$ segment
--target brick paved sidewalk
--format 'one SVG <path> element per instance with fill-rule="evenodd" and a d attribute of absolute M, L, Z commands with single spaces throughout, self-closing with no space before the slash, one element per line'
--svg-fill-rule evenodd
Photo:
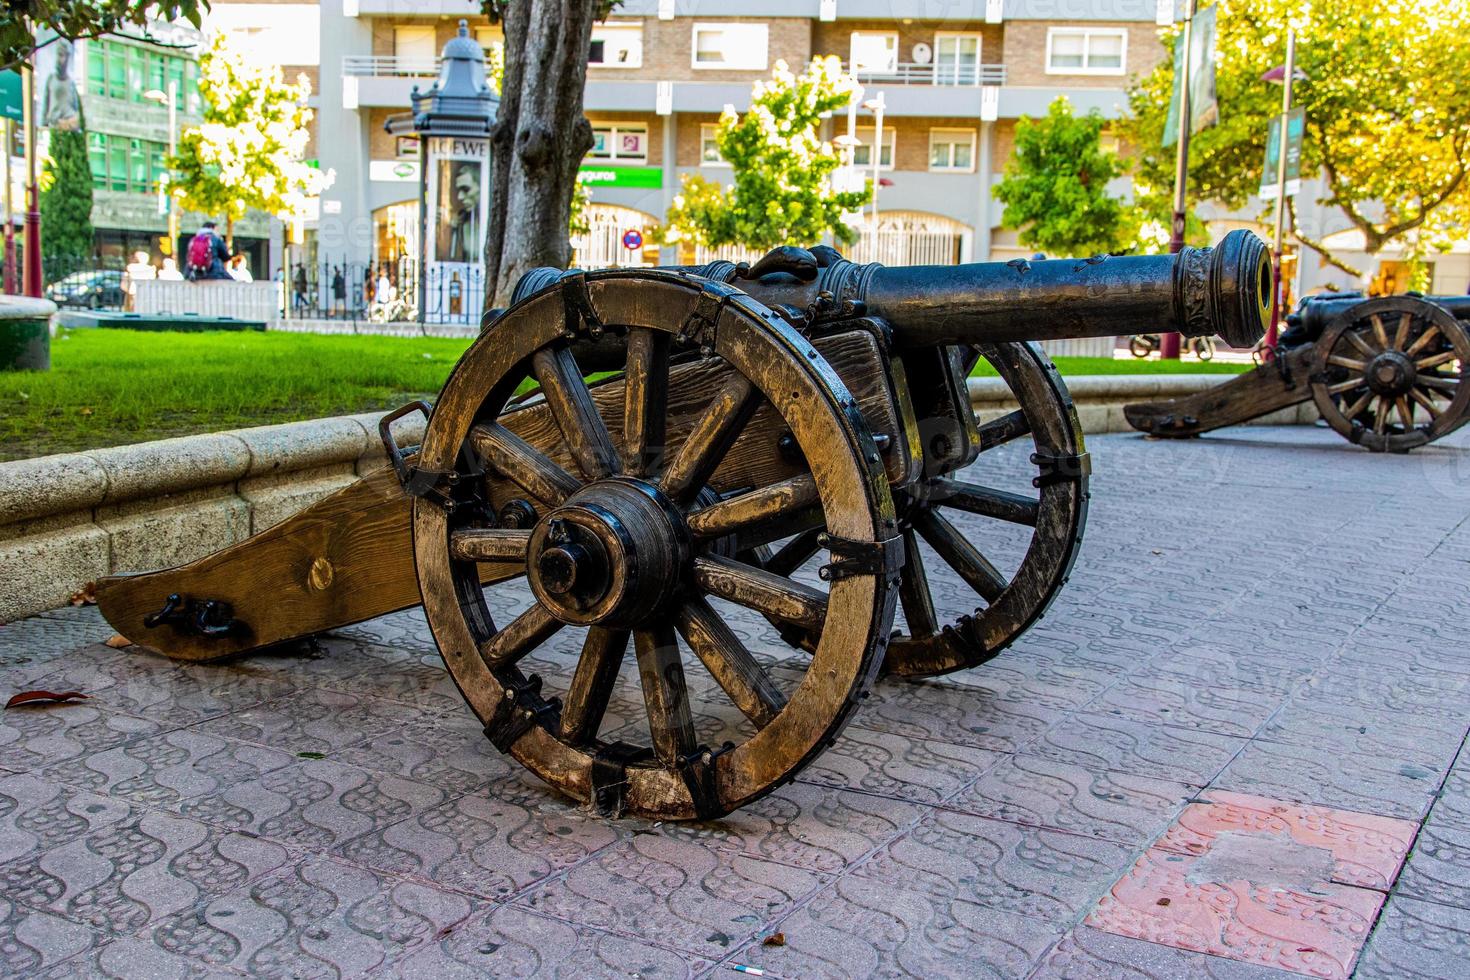
<path fill-rule="evenodd" d="M 1470 720 L 1470 431 L 1404 458 L 1367 455 L 1320 428 L 1237 430 L 1199 441 L 1149 444 L 1134 436 L 1094 437 L 1093 513 L 1074 577 L 1042 624 L 992 664 L 933 682 L 883 682 L 840 742 L 791 785 L 727 819 L 698 826 L 607 821 L 582 814 L 491 750 L 440 665 L 419 613 L 396 614 L 323 639 L 314 650 L 194 667 L 100 644 L 112 633 L 91 609 L 63 610 L 0 627 L 0 695 L 30 688 L 86 691 L 92 699 L 68 706 L 12 709 L 0 716 L 0 973 L 6 975 L 675 976 L 727 973 L 737 963 L 782 976 L 1290 977 L 1256 962 L 1321 975 L 1465 977 L 1470 967 L 1470 758 L 1460 752 Z M 792 655 L 763 624 L 745 622 L 744 639 L 775 669 Z M 929 564 L 943 612 L 974 604 L 937 559 Z M 637 690 L 620 690 L 608 724 L 637 722 Z M 548 681 L 576 650 L 562 647 L 543 655 Z M 986 455 L 986 483 L 1019 462 Z M 1014 563 L 1020 540 L 986 548 Z M 701 734 L 730 722 L 711 707 Z"/>

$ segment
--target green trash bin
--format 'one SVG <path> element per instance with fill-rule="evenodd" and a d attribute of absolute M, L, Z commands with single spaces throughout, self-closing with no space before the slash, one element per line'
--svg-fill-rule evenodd
<path fill-rule="evenodd" d="M 55 304 L 47 300 L 0 294 L 0 371 L 27 370 L 50 370 L 50 320 L 56 309 Z"/>

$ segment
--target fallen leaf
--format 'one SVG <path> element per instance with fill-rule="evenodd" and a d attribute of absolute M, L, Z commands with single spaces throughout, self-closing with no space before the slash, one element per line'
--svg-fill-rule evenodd
<path fill-rule="evenodd" d="M 94 409 L 85 406 L 79 409 L 79 414 L 85 416 L 90 416 L 94 414 Z"/>
<path fill-rule="evenodd" d="M 762 942 L 763 946 L 782 947 L 786 946 L 786 939 L 783 932 L 777 932 L 765 937 Z"/>
<path fill-rule="evenodd" d="M 325 759 L 325 754 L 318 752 L 305 751 L 297 753 L 297 757 L 300 758 L 312 760 L 321 760 Z"/>
<path fill-rule="evenodd" d="M 96 582 L 92 581 L 87 583 L 70 597 L 70 604 L 73 606 L 95 605 L 97 601 L 96 594 Z"/>
<path fill-rule="evenodd" d="M 108 647 L 118 649 L 127 647 L 132 645 L 131 641 L 119 634 L 114 634 L 103 643 Z"/>
<path fill-rule="evenodd" d="M 9 708 L 30 703 L 39 702 L 64 703 L 69 701 L 81 699 L 89 699 L 89 695 L 76 691 L 57 693 L 41 690 L 33 690 L 20 693 L 13 696 L 7 701 L 5 707 Z"/>

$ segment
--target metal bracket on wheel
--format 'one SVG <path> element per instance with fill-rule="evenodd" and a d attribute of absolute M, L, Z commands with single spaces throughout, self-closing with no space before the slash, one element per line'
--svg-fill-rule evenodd
<path fill-rule="evenodd" d="M 600 337 L 604 330 L 604 325 L 592 305 L 588 293 L 585 273 L 576 273 L 562 278 L 562 293 L 569 340 L 585 330 L 593 339 Z"/>
<path fill-rule="evenodd" d="M 628 783 L 627 768 L 631 763 L 648 761 L 652 756 L 651 750 L 619 741 L 606 745 L 593 756 L 590 772 L 591 795 L 590 802 L 599 815 L 616 819 L 623 815 Z"/>
<path fill-rule="evenodd" d="M 820 568 L 818 574 L 823 581 L 838 581 L 860 575 L 882 575 L 890 578 L 897 575 L 905 560 L 902 536 L 872 542 L 858 541 L 823 533 L 818 538 L 818 546 L 829 549 L 834 560 Z"/>
<path fill-rule="evenodd" d="M 1091 476 L 1090 455 L 1086 452 L 1074 454 L 1054 453 L 1043 450 L 1039 450 L 1030 456 L 1031 463 L 1039 468 L 1040 473 L 1032 482 L 1033 487 L 1042 488 L 1059 482 L 1079 480 Z"/>
<path fill-rule="evenodd" d="M 719 813 L 718 796 L 714 781 L 714 762 L 717 757 L 733 749 L 734 743 L 728 741 L 718 749 L 702 748 L 679 760 L 679 772 L 691 796 L 697 818 L 702 820 L 711 818 Z"/>
<path fill-rule="evenodd" d="M 455 502 L 445 487 L 452 488 L 458 481 L 458 474 L 452 471 L 443 473 L 410 466 L 406 460 L 410 451 L 399 447 L 391 431 L 393 423 L 415 412 L 421 412 L 427 421 L 431 416 L 432 408 L 426 401 L 418 400 L 407 404 L 385 415 L 379 422 L 379 433 L 387 455 L 401 486 L 408 495 L 415 497 L 424 497 L 432 494 L 440 498 L 441 502 L 452 509 Z"/>
<path fill-rule="evenodd" d="M 502 753 L 508 753 L 511 748 L 530 728 L 548 718 L 553 719 L 559 716 L 561 704 L 558 698 L 542 699 L 540 695 L 541 683 L 539 676 L 533 675 L 525 681 L 506 685 L 502 698 L 495 708 L 483 732 L 495 748 Z"/>
<path fill-rule="evenodd" d="M 695 346 L 705 353 L 712 352 L 716 342 L 716 327 L 721 311 L 732 290 L 722 284 L 704 283 L 694 309 L 680 326 L 677 333 L 677 341 L 684 346 Z"/>

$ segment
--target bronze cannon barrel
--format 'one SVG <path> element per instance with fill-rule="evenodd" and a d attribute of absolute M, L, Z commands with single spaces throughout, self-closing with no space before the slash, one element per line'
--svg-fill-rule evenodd
<path fill-rule="evenodd" d="M 1287 322 L 1293 329 L 1293 333 L 1307 339 L 1315 340 L 1334 317 L 1348 309 L 1368 301 L 1369 297 L 1360 292 L 1345 293 L 1326 293 L 1305 297 L 1294 311 L 1286 317 Z M 1470 295 L 1426 295 L 1410 294 L 1425 301 L 1442 307 L 1452 316 L 1460 320 L 1470 320 Z"/>

